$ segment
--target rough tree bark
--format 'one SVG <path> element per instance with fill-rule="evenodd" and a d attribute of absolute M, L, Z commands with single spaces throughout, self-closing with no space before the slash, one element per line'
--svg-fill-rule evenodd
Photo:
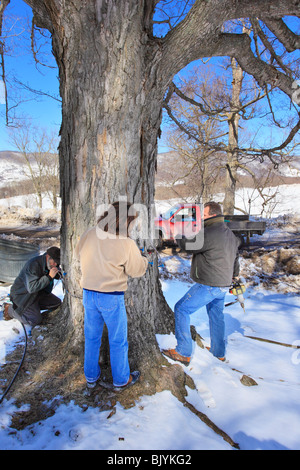
<path fill-rule="evenodd" d="M 158 76 L 161 55 L 160 44 L 149 39 L 149 34 L 152 2 L 138 2 L 132 0 L 121 2 L 62 2 L 60 9 L 55 9 L 55 2 L 47 2 L 47 12 L 53 26 L 53 50 L 59 67 L 61 96 L 63 105 L 60 150 L 62 213 L 61 245 L 68 292 L 66 296 L 65 308 L 66 330 L 71 339 L 73 349 L 81 348 L 83 337 L 83 310 L 79 283 L 80 269 L 74 257 L 74 250 L 79 238 L 85 230 L 95 224 L 99 205 L 113 202 L 121 197 L 135 203 L 147 205 L 150 225 L 151 206 L 154 202 L 154 183 L 158 135 L 161 119 L 161 105 L 165 88 Z M 155 337 L 155 333 L 169 333 L 173 327 L 173 315 L 162 295 L 156 263 L 149 268 L 145 276 L 137 280 L 131 280 L 125 297 L 128 310 L 130 359 L 131 367 L 144 371 L 154 368 L 162 359 Z"/>
<path fill-rule="evenodd" d="M 153 38 L 152 19 L 157 0 L 72 0 L 25 0 L 33 9 L 37 25 L 49 29 L 53 36 L 53 50 L 59 69 L 62 104 L 62 119 L 60 153 L 62 210 L 62 246 L 64 268 L 67 272 L 67 291 L 65 305 L 65 327 L 75 349 L 80 347 L 83 337 L 83 311 L 80 298 L 79 271 L 73 255 L 75 246 L 81 234 L 96 221 L 97 205 L 111 203 L 121 195 L 136 203 L 146 204 L 150 220 L 150 207 L 154 200 L 154 184 L 158 136 L 160 127 L 163 96 L 174 75 L 194 59 L 210 56 L 232 56 L 261 82 L 276 80 L 279 87 L 291 96 L 292 92 L 291 79 L 253 56 L 247 35 L 223 34 L 221 30 L 224 21 L 236 18 L 264 15 L 270 18 L 278 18 L 286 14 L 298 14 L 298 0 L 251 0 L 217 0 L 196 1 L 186 18 L 163 39 Z M 158 268 L 151 266 L 143 279 L 132 281 L 126 297 L 128 305 L 130 357 L 132 367 L 149 370 L 161 362 L 161 356 L 154 337 L 156 332 L 169 332 L 173 322 L 173 316 L 162 294 L 158 278 Z"/>

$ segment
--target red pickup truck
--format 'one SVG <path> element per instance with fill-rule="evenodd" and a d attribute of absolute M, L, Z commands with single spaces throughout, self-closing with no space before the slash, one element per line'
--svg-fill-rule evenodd
<path fill-rule="evenodd" d="M 161 248 L 165 242 L 174 242 L 176 236 L 184 235 L 187 238 L 191 238 L 197 234 L 201 229 L 203 221 L 202 220 L 202 204 L 193 203 L 193 204 L 178 203 L 166 212 L 155 219 L 155 232 L 157 248 Z M 265 231 L 267 222 L 254 220 L 249 220 L 249 215 L 245 214 L 246 215 L 224 215 L 225 222 L 235 235 L 240 238 L 242 243 L 245 243 L 245 238 L 248 245 L 250 242 L 250 237 L 255 234 L 262 235 Z"/>
<path fill-rule="evenodd" d="M 166 212 L 155 219 L 155 226 L 157 247 L 161 247 L 164 242 L 174 242 L 176 236 L 181 236 L 183 235 L 188 238 L 195 236 L 200 230 L 202 225 L 201 208 L 201 204 L 182 204 L 177 204 Z"/>

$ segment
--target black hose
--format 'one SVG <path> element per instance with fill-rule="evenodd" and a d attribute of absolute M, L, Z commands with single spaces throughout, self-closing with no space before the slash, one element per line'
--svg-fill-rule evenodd
<path fill-rule="evenodd" d="M 27 349 L 27 344 L 28 340 L 27 333 L 25 327 L 23 323 L 21 323 L 25 334 L 25 346 L 22 359 L 16 372 L 13 378 L 8 387 L 0 399 L 0 405 L 9 391 L 13 384 L 21 368 L 24 361 Z"/>

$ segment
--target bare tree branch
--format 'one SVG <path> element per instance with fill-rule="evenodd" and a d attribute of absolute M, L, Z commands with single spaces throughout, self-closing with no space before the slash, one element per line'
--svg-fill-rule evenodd
<path fill-rule="evenodd" d="M 251 21 L 253 28 L 254 29 L 261 40 L 263 44 L 269 52 L 271 56 L 271 58 L 275 60 L 281 68 L 287 75 L 291 75 L 291 71 L 288 68 L 284 63 L 282 59 L 275 51 L 272 45 L 264 33 L 261 27 L 257 18 L 252 18 Z"/>
<path fill-rule="evenodd" d="M 300 129 L 300 112 L 299 114 L 299 120 L 295 126 L 293 127 L 288 136 L 282 144 L 276 147 L 271 148 L 262 150 L 259 152 L 267 154 L 268 156 L 272 153 L 285 149 L 292 141 Z"/>
<path fill-rule="evenodd" d="M 169 91 L 172 93 L 176 93 L 179 97 L 195 106 L 199 107 L 203 113 L 209 116 L 215 116 L 223 112 L 226 108 L 225 106 L 221 108 L 212 110 L 209 109 L 204 107 L 202 103 L 198 102 L 184 94 L 173 82 L 170 86 Z"/>
<path fill-rule="evenodd" d="M 8 117 L 9 112 L 8 101 L 7 89 L 6 74 L 5 68 L 4 47 L 4 43 L 1 39 L 0 42 L 0 61 L 1 75 L 2 85 L 4 93 L 5 109 L 6 123 L 8 126 L 9 119 L 9 115 Z M 3 29 L 3 22 L 4 12 L 6 8 L 10 2 L 10 0 L 2 0 L 0 6 L 0 38 L 2 37 Z"/>
<path fill-rule="evenodd" d="M 51 66 L 40 61 L 38 57 L 39 52 L 36 50 L 35 31 L 36 28 L 34 16 L 32 19 L 31 28 L 31 32 L 30 36 L 31 42 L 31 49 L 35 63 L 40 65 L 54 69 L 57 67 Z"/>
<path fill-rule="evenodd" d="M 286 24 L 282 19 L 277 19 L 262 17 L 262 19 L 265 24 L 269 29 L 277 38 L 284 46 L 288 52 L 292 52 L 300 48 L 300 36 L 291 31 Z"/>
<path fill-rule="evenodd" d="M 53 30 L 53 27 L 56 23 L 56 19 L 58 15 L 61 8 L 61 0 L 23 0 L 32 8 L 34 15 L 34 20 L 37 27 L 48 29 L 52 34 Z"/>
<path fill-rule="evenodd" d="M 215 151 L 220 151 L 228 152 L 229 150 L 234 153 L 238 159 L 246 159 L 244 158 L 254 159 L 258 158 L 262 163 L 266 157 L 270 160 L 275 168 L 282 162 L 283 154 L 284 149 L 287 156 L 286 150 L 293 140 L 300 129 L 300 119 L 293 127 L 284 141 L 278 146 L 271 148 L 261 148 L 250 146 L 246 148 L 240 147 L 231 147 L 219 141 L 215 145 L 212 139 L 208 143 L 196 130 L 191 128 L 188 123 L 180 121 L 175 115 L 171 108 L 170 103 L 173 93 L 176 93 L 179 97 L 193 106 L 197 106 L 204 114 L 206 110 L 203 106 L 200 107 L 198 102 L 188 97 L 175 86 L 172 84 L 168 91 L 168 93 L 163 105 L 169 117 L 186 136 L 201 145 L 206 149 L 211 149 Z M 245 111 L 245 104 L 238 109 L 238 107 L 233 114 Z M 260 98 L 260 96 L 249 102 L 251 104 L 257 102 Z M 214 119 L 215 117 L 210 111 L 206 115 Z M 266 96 L 266 92 L 263 96 L 262 97 Z M 297 145 L 295 143 L 294 149 Z"/>
<path fill-rule="evenodd" d="M 162 55 L 162 63 L 167 65 L 164 72 L 166 76 L 165 80 L 168 85 L 172 77 L 193 60 L 215 56 L 228 56 L 236 58 L 244 71 L 254 76 L 263 89 L 267 83 L 277 86 L 289 96 L 293 95 L 291 91 L 292 80 L 281 72 L 277 71 L 276 67 L 270 65 L 256 57 L 251 50 L 251 41 L 246 34 L 226 34 L 221 32 L 222 27 L 225 22 L 232 19 L 256 17 L 260 18 L 265 17 L 277 19 L 285 15 L 299 15 L 299 0 L 267 0 L 263 2 L 259 0 L 237 0 L 233 2 L 229 0 L 208 0 L 204 2 L 199 0 L 193 6 L 183 21 L 167 34 L 163 44 Z"/>
<path fill-rule="evenodd" d="M 62 101 L 60 97 L 55 96 L 52 94 L 45 92 L 44 91 L 35 89 L 15 78 L 14 81 L 15 83 L 26 90 L 35 95 L 44 96 L 51 98 L 56 101 L 61 102 Z"/>
<path fill-rule="evenodd" d="M 280 71 L 274 66 L 265 62 L 254 55 L 251 46 L 251 40 L 246 34 L 236 35 L 238 34 L 223 33 L 220 37 L 218 55 L 228 55 L 235 58 L 244 71 L 253 76 L 261 88 L 265 88 L 267 84 L 280 89 L 291 98 L 293 94 L 293 79 Z"/>

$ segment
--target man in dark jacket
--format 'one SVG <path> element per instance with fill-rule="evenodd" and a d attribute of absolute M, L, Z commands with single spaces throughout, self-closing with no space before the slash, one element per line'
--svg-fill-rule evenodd
<path fill-rule="evenodd" d="M 41 310 L 53 310 L 57 308 L 61 305 L 61 300 L 51 292 L 54 285 L 54 278 L 59 279 L 60 249 L 56 247 L 50 247 L 47 252 L 28 261 L 22 269 L 12 285 L 10 292 L 10 298 L 13 304 L 6 304 L 4 311 L 6 319 L 16 318 L 23 323 L 33 327 L 41 323 L 42 319 Z"/>
<path fill-rule="evenodd" d="M 204 205 L 204 241 L 201 247 L 195 244 L 196 248 L 193 252 L 191 240 L 183 239 L 175 239 L 181 248 L 193 253 L 191 269 L 191 276 L 195 283 L 183 298 L 179 300 L 175 306 L 175 334 L 177 341 L 176 349 L 163 350 L 163 353 L 172 359 L 189 365 L 192 352 L 192 340 L 190 330 L 190 315 L 202 307 L 206 306 L 209 319 L 211 342 L 210 352 L 220 360 L 225 361 L 225 325 L 223 312 L 225 295 L 234 278 L 238 276 L 239 272 L 238 249 L 239 241 L 224 222 L 221 206 L 213 201 Z"/>

